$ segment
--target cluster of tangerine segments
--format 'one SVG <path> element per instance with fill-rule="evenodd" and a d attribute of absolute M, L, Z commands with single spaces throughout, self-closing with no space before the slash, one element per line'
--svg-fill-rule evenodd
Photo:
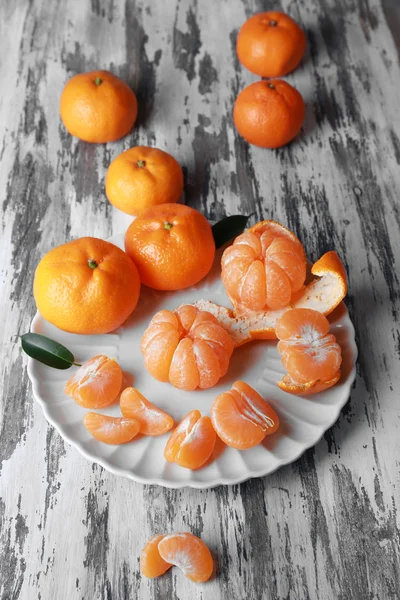
<path fill-rule="evenodd" d="M 169 534 L 161 534 L 153 536 L 146 544 L 142 551 L 140 559 L 140 569 L 142 574 L 149 578 L 154 578 L 164 574 L 171 566 L 176 566 L 181 569 L 187 578 L 196 583 L 202 583 L 208 580 L 212 575 L 214 568 L 213 558 L 206 544 L 198 537 L 188 532 L 181 532 Z"/>
<path fill-rule="evenodd" d="M 278 384 L 280 388 L 291 393 L 305 394 L 323 390 L 335 384 L 340 379 L 340 368 L 342 360 L 341 349 L 334 335 L 329 333 L 330 325 L 328 319 L 318 311 L 301 308 L 288 311 L 277 321 L 276 332 L 279 341 L 277 346 L 282 358 L 283 365 L 288 372 Z"/>
<path fill-rule="evenodd" d="M 249 314 L 285 308 L 290 302 L 294 294 L 302 289 L 306 276 L 306 257 L 302 244 L 294 234 L 275 221 L 262 221 L 236 238 L 233 244 L 224 251 L 221 262 L 221 275 L 224 286 L 237 314 Z"/>
<path fill-rule="evenodd" d="M 159 311 L 152 319 L 142 338 L 141 347 L 145 366 L 152 376 L 159 381 L 165 382 L 169 381 L 172 385 L 180 389 L 191 391 L 197 388 L 204 389 L 213 387 L 227 372 L 234 345 L 230 335 L 212 314 L 200 310 L 192 305 L 183 305 L 174 311 L 164 310 Z"/>

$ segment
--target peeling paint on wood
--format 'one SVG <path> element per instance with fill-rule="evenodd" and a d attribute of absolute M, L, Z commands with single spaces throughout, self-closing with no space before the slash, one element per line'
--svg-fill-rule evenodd
<path fill-rule="evenodd" d="M 282 0 L 279 5 L 263 0 L 223 0 L 211 3 L 197 0 L 104 0 L 57 2 L 15 0 L 1 3 L 0 120 L 0 297 L 1 301 L 0 510 L 0 598 L 5 600 L 64 599 L 89 600 L 171 599 L 260 600 L 394 600 L 400 597 L 399 459 L 400 453 L 399 385 L 400 336 L 399 332 L 400 214 L 399 202 L 400 118 L 398 109 L 400 17 L 398 5 L 390 0 Z M 210 490 L 169 490 L 123 480 L 86 461 L 49 426 L 33 400 L 17 336 L 27 330 L 35 309 L 31 291 L 34 269 L 41 256 L 53 246 L 82 235 L 108 236 L 124 229 L 129 221 L 109 205 L 103 192 L 106 167 L 119 153 L 135 144 L 153 144 L 172 153 L 183 165 L 185 176 L 185 201 L 214 220 L 236 212 L 283 221 L 301 237 L 312 260 L 335 247 L 343 258 L 349 277 L 348 306 L 355 326 L 360 353 L 352 396 L 339 419 L 318 444 L 295 463 L 266 478 Z M 241 88 L 258 79 L 241 66 L 234 51 L 237 33 L 244 20 L 255 12 L 279 7 L 295 17 L 307 32 L 308 45 L 304 62 L 287 80 L 303 92 L 307 114 L 301 135 L 285 148 L 268 152 L 248 145 L 233 128 L 232 105 Z M 136 92 L 139 103 L 138 124 L 126 138 L 113 144 L 91 146 L 70 137 L 59 122 L 58 103 L 63 85 L 74 73 L 105 67 L 125 79 Z M 155 581 L 140 577 L 139 554 L 146 540 L 156 532 L 191 529 L 209 544 L 217 564 L 217 577 L 205 586 L 195 586 L 174 569 Z"/>

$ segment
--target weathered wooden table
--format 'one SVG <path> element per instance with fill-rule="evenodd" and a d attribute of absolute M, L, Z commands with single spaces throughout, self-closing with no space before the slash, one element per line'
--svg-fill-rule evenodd
<path fill-rule="evenodd" d="M 272 2 L 233 0 L 84 1 L 6 0 L 1 3 L 0 67 L 1 237 L 1 373 L 3 378 L 0 445 L 0 593 L 2 600 L 127 599 L 330 599 L 388 600 L 400 597 L 399 531 L 400 485 L 399 279 L 400 69 L 395 42 L 400 36 L 399 6 L 395 0 L 283 0 L 278 6 L 298 20 L 307 32 L 308 46 L 304 63 L 286 79 L 300 89 L 308 106 L 303 132 L 294 143 L 275 152 L 251 147 L 237 135 L 232 123 L 232 106 L 237 93 L 256 78 L 238 64 L 234 44 L 239 27 L 252 12 L 278 7 Z M 345 261 L 349 277 L 348 306 L 357 331 L 359 351 L 358 374 L 351 398 L 334 427 L 297 462 L 266 478 L 206 491 L 166 489 L 140 485 L 115 476 L 90 463 L 62 441 L 34 403 L 17 334 L 27 331 L 35 309 L 31 291 L 34 269 L 41 256 L 52 247 L 83 234 L 105 237 L 124 229 L 129 221 L 106 202 L 103 179 L 109 162 L 123 150 L 138 143 L 158 146 L 171 152 L 185 166 L 185 201 L 215 220 L 227 214 L 255 212 L 257 219 L 273 217 L 294 229 L 305 244 L 312 260 L 334 247 Z M 58 105 L 61 89 L 71 74 L 106 67 L 129 82 L 137 93 L 140 109 L 138 127 L 120 143 L 90 146 L 70 137 L 59 122 Z M 154 582 L 140 577 L 138 555 L 148 537 L 159 531 L 184 529 L 201 535 L 214 551 L 218 565 L 217 577 L 205 586 L 192 585 L 177 569 Z"/>

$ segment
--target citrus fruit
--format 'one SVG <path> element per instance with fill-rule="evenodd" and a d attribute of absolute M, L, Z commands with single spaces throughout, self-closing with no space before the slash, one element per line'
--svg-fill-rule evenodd
<path fill-rule="evenodd" d="M 204 216 L 196 210 L 184 205 L 170 203 L 152 207 L 135 219 L 128 229 L 125 236 L 125 249 L 137 266 L 142 283 L 151 288 L 159 290 L 178 290 L 186 288 L 195 284 L 208 274 L 212 266 L 215 253 L 215 245 L 210 224 Z"/>
<path fill-rule="evenodd" d="M 143 575 L 148 578 L 155 578 L 165 573 L 168 569 L 172 567 L 172 563 L 168 563 L 161 558 L 158 548 L 158 543 L 166 536 L 161 533 L 150 538 L 143 549 L 140 558 L 140 570 Z"/>
<path fill-rule="evenodd" d="M 183 174 L 179 163 L 169 154 L 159 149 L 142 146 L 138 146 L 127 150 L 115 158 L 111 163 L 107 171 L 105 183 L 106 197 L 118 209 L 130 215 L 139 215 L 152 206 L 168 203 L 176 203 L 179 199 L 183 190 Z"/>
<path fill-rule="evenodd" d="M 120 409 L 124 417 L 136 419 L 140 424 L 140 433 L 151 436 L 155 436 L 164 434 L 172 428 L 174 424 L 172 417 L 147 400 L 138 390 L 132 387 L 128 387 L 122 393 L 120 399 Z"/>
<path fill-rule="evenodd" d="M 102 408 L 111 404 L 116 400 L 121 390 L 123 378 L 122 370 L 116 361 L 103 355 L 98 355 L 85 362 L 79 367 L 77 371 L 67 382 L 64 389 L 66 394 L 71 397 L 81 406 L 85 408 Z"/>
<path fill-rule="evenodd" d="M 253 83 L 242 90 L 235 101 L 233 115 L 235 126 L 240 135 L 251 144 L 265 148 L 277 148 L 285 145 L 298 135 L 303 123 L 305 114 L 305 107 L 302 95 L 292 86 L 283 80 L 275 79 L 268 81 L 264 80 Z"/>
<path fill-rule="evenodd" d="M 172 432 L 164 450 L 164 456 L 167 461 L 174 462 L 183 467 L 191 469 L 197 469 L 204 465 L 210 457 L 214 449 L 216 438 L 216 434 L 210 419 L 208 416 L 202 416 L 198 410 L 193 410 L 187 414 Z"/>
<path fill-rule="evenodd" d="M 287 311 L 276 323 L 276 334 L 279 340 L 278 349 L 281 355 L 283 365 L 289 374 L 278 385 L 282 388 L 293 393 L 297 386 L 299 393 L 315 391 L 317 383 L 323 383 L 325 389 L 338 380 L 340 375 L 340 367 L 342 360 L 340 347 L 334 335 L 329 334 L 330 325 L 328 319 L 318 311 L 304 308 L 300 308 Z M 321 390 L 320 384 L 317 391 Z"/>
<path fill-rule="evenodd" d="M 84 334 L 102 334 L 107 333 L 119 327 L 133 311 L 138 301 L 140 289 L 140 279 L 135 265 L 126 253 L 113 244 L 95 237 L 83 237 L 52 249 L 43 257 L 36 268 L 34 282 L 34 295 L 38 310 L 45 319 L 60 329 L 73 333 Z"/>
<path fill-rule="evenodd" d="M 275 310 L 283 308 L 290 303 L 293 293 L 298 292 L 303 286 L 306 276 L 306 257 L 302 245 L 294 234 L 275 221 L 263 221 L 236 238 L 231 246 L 224 251 L 221 262 L 221 275 L 225 289 L 235 308 L 236 313 L 250 314 L 257 312 L 263 312 L 269 309 Z"/>
<path fill-rule="evenodd" d="M 143 336 L 141 343 L 141 350 L 144 357 L 144 364 L 151 375 L 160 381 L 168 381 L 175 387 L 189 391 L 199 387 L 203 389 L 213 387 L 222 376 L 226 374 L 234 347 L 232 339 L 214 316 L 191 305 L 184 305 L 173 311 L 161 310 L 153 317 Z"/>
<path fill-rule="evenodd" d="M 238 381 L 233 384 L 231 391 L 224 392 L 216 398 L 211 407 L 211 418 L 213 426 L 217 434 L 226 445 L 242 450 L 250 448 L 260 443 L 266 436 L 275 432 L 279 426 L 279 420 L 278 416 L 271 406 L 260 396 L 257 391 L 243 381 Z"/>
<path fill-rule="evenodd" d="M 281 12 L 272 11 L 255 14 L 247 20 L 239 31 L 236 48 L 239 61 L 250 71 L 264 78 L 281 77 L 294 70 L 303 58 L 306 46 L 306 38 L 304 32 L 292 18 Z"/>
<path fill-rule="evenodd" d="M 137 115 L 137 100 L 135 95 L 128 85 L 110 72 L 99 70 L 75 75 L 67 82 L 63 90 L 60 101 L 60 115 L 65 127 L 70 134 L 84 141 L 94 143 L 104 143 L 117 140 L 125 136 L 135 123 Z"/>
<path fill-rule="evenodd" d="M 139 432 L 140 426 L 139 422 L 133 419 L 129 419 L 122 417 L 112 417 L 92 412 L 90 412 L 85 415 L 83 422 L 86 428 L 96 440 L 100 441 L 107 444 L 122 444 L 131 441 Z"/>
<path fill-rule="evenodd" d="M 200 583 L 207 581 L 213 573 L 214 565 L 211 553 L 205 543 L 199 538 L 188 532 L 174 533 L 165 535 L 158 543 L 158 550 L 161 557 L 166 563 L 175 565 L 182 570 L 186 577 L 192 581 Z"/>

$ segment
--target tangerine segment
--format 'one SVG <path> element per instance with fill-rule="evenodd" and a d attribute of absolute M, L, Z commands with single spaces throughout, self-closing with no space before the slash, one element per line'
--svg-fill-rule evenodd
<path fill-rule="evenodd" d="M 155 578 L 165 573 L 168 569 L 172 567 L 172 563 L 166 562 L 160 555 L 158 548 L 158 544 L 165 536 L 162 534 L 151 537 L 144 547 L 140 557 L 140 570 L 143 575 L 148 578 Z"/>
<path fill-rule="evenodd" d="M 303 286 L 306 275 L 306 259 L 303 247 L 295 235 L 275 221 L 264 221 L 237 237 L 232 245 L 225 250 L 221 260 L 222 278 L 226 291 L 234 306 L 237 314 L 250 314 L 270 310 L 278 310 L 287 306 L 290 302 L 293 294 L 299 291 Z"/>
<path fill-rule="evenodd" d="M 288 374 L 283 377 L 278 383 L 279 388 L 285 391 L 295 395 L 299 395 L 303 396 L 318 393 L 324 391 L 329 388 L 336 384 L 339 380 L 341 376 L 341 372 L 342 371 L 338 370 L 334 377 L 327 381 L 310 381 L 303 384 L 295 382 Z"/>
<path fill-rule="evenodd" d="M 86 428 L 91 434 L 97 440 L 107 444 L 122 444 L 130 441 L 139 433 L 140 423 L 134 419 L 129 419 L 122 417 L 112 417 L 92 412 L 88 412 L 84 418 L 83 423 Z"/>
<path fill-rule="evenodd" d="M 260 443 L 266 436 L 275 432 L 279 426 L 279 420 L 278 416 L 269 404 L 250 386 L 242 381 L 238 381 L 233 384 L 232 389 L 219 395 L 211 406 L 211 418 L 213 426 L 219 437 L 229 446 L 242 450 L 250 448 Z"/>
<path fill-rule="evenodd" d="M 278 344 L 278 349 L 282 356 L 282 362 L 292 380 L 296 383 L 304 384 L 317 381 L 330 381 L 337 375 L 342 361 L 340 347 L 337 343 L 334 335 L 328 334 L 329 328 L 329 322 L 324 315 L 311 309 L 300 308 L 287 311 L 278 321 L 276 327 L 276 334 L 281 341 Z"/>
<path fill-rule="evenodd" d="M 228 333 L 213 315 L 205 311 L 201 311 L 193 305 L 184 305 L 173 311 L 162 310 L 153 317 L 141 340 L 141 348 L 147 370 L 159 381 L 169 381 L 175 387 L 189 391 L 199 387 L 203 389 L 214 386 L 222 376 L 226 374 L 234 347 L 234 343 Z"/>
<path fill-rule="evenodd" d="M 172 433 L 166 445 L 164 452 L 164 456 L 167 461 L 176 463 L 183 467 L 191 469 L 197 469 L 204 465 L 210 457 L 214 449 L 216 438 L 216 434 L 212 425 L 210 418 L 207 416 L 202 417 L 198 410 L 193 410 L 185 416 Z"/>
<path fill-rule="evenodd" d="M 123 376 L 121 368 L 115 360 L 103 355 L 98 355 L 83 363 L 76 373 L 68 381 L 64 389 L 66 394 L 73 398 L 79 405 L 85 408 L 103 408 L 113 403 L 116 399 L 120 392 L 122 384 Z"/>
<path fill-rule="evenodd" d="M 151 436 L 155 436 L 164 434 L 172 428 L 174 423 L 172 417 L 147 400 L 136 388 L 128 387 L 122 393 L 120 399 L 120 409 L 124 417 L 136 419 L 140 424 L 140 433 Z"/>
<path fill-rule="evenodd" d="M 158 544 L 158 549 L 161 556 L 166 562 L 171 563 L 181 569 L 187 578 L 194 582 L 202 583 L 208 580 L 213 573 L 214 565 L 210 551 L 204 542 L 199 538 L 188 532 L 166 534 Z"/>

